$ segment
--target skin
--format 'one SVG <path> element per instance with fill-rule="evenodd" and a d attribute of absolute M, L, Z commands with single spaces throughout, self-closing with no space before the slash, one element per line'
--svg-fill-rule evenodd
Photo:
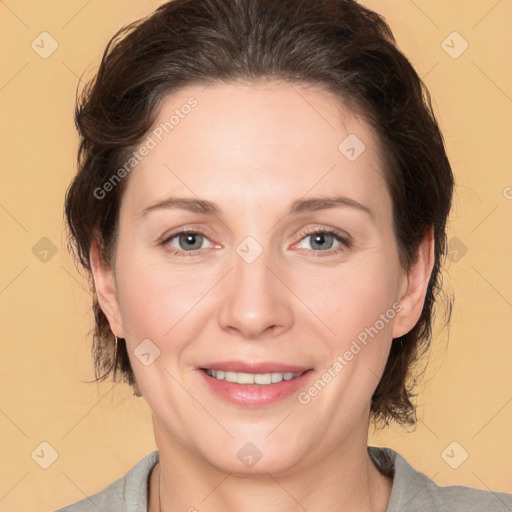
<path fill-rule="evenodd" d="M 392 339 L 408 332 L 419 319 L 433 262 L 433 244 L 431 234 L 421 243 L 415 265 L 406 272 L 400 265 L 392 224 L 392 205 L 385 181 L 378 141 L 370 126 L 339 100 L 316 88 L 272 82 L 247 84 L 218 84 L 207 87 L 188 87 L 166 97 L 159 110 L 156 126 L 163 122 L 192 95 L 199 103 L 132 171 L 121 204 L 120 225 L 114 266 L 103 263 L 98 244 L 92 245 L 91 260 L 98 298 L 116 336 L 125 338 L 139 387 L 153 412 L 153 424 L 160 460 L 150 479 L 149 510 L 158 511 L 159 474 L 161 470 L 161 509 L 165 511 L 206 510 L 295 512 L 300 506 L 309 511 L 385 511 L 392 483 L 374 467 L 367 454 L 370 401 L 385 366 Z M 221 399 L 206 386 L 196 367 L 208 362 L 238 359 L 251 362 L 272 361 L 312 368 L 305 391 L 346 351 L 357 335 L 373 324 L 397 302 L 401 309 L 308 405 L 300 404 L 296 394 L 263 408 L 238 407 Z M 371 212 L 345 205 L 313 211 L 286 214 L 294 200 L 335 195 L 347 197 L 369 208 Z M 209 215 L 176 208 L 160 208 L 141 214 L 148 207 L 173 196 L 200 198 L 217 203 L 219 215 Z M 170 235 L 188 226 L 206 236 L 194 256 L 172 254 L 172 249 L 185 253 L 189 246 L 178 238 L 162 243 Z M 355 161 L 349 161 L 337 148 L 348 134 L 355 134 L 367 148 Z M 146 367 L 132 353 L 143 339 L 150 339 L 160 350 L 160 356 Z M 235 250 L 247 236 L 252 236 L 264 251 L 253 263 L 247 263 Z M 263 456 L 253 467 L 245 467 L 236 454 L 248 441 L 257 446 Z M 319 250 L 311 229 L 337 230 L 352 240 L 348 247 L 328 236 Z"/>

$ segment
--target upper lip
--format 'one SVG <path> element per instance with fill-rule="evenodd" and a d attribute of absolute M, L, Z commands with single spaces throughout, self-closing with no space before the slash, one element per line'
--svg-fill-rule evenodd
<path fill-rule="evenodd" d="M 236 372 L 256 374 L 279 373 L 303 373 L 311 368 L 301 366 L 285 364 L 277 362 L 259 362 L 231 361 L 223 361 L 221 362 L 216 362 L 208 363 L 199 367 L 201 369 L 207 370 L 206 369 Z"/>

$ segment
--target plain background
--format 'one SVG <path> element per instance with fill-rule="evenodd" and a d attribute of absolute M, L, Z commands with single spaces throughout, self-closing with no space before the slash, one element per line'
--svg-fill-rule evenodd
<path fill-rule="evenodd" d="M 62 213 L 64 193 L 75 171 L 76 137 L 72 118 L 78 77 L 90 78 L 110 37 L 122 26 L 149 13 L 162 2 L 158 0 L 0 0 L 2 63 L 0 68 L 1 148 L 2 187 L 0 193 L 0 220 L 2 228 L 2 264 L 0 277 L 1 345 L 0 427 L 1 431 L 0 511 L 50 511 L 98 491 L 119 477 L 155 447 L 149 407 L 125 385 L 83 383 L 93 378 L 88 331 L 93 326 L 87 284 L 77 273 L 67 252 Z M 386 17 L 400 45 L 431 91 L 457 181 L 455 203 L 450 219 L 450 255 L 445 282 L 456 298 L 450 331 L 436 334 L 427 372 L 419 388 L 417 429 L 409 433 L 395 427 L 370 435 L 370 443 L 395 448 L 415 467 L 440 484 L 462 484 L 487 489 L 512 491 L 510 427 L 512 423 L 511 323 L 512 301 L 512 232 L 510 224 L 512 206 L 511 143 L 512 80 L 510 65 L 512 2 L 508 0 L 368 0 L 363 3 Z M 41 56 L 52 44 L 47 31 L 59 46 L 47 59 Z M 197 510 L 207 510 L 209 502 L 198 499 Z"/>

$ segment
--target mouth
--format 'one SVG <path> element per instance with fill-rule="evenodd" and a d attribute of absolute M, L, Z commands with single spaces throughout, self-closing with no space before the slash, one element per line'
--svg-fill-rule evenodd
<path fill-rule="evenodd" d="M 209 376 L 219 380 L 223 380 L 231 383 L 246 384 L 253 384 L 265 386 L 282 382 L 292 380 L 303 375 L 306 372 L 300 372 L 296 373 L 292 372 L 251 373 L 239 372 L 221 370 L 207 369 L 203 369 L 206 373 Z"/>
<path fill-rule="evenodd" d="M 199 368 L 199 374 L 203 376 L 203 381 L 209 391 L 218 399 L 239 406 L 253 408 L 266 406 L 295 397 L 303 387 L 309 383 L 315 373 L 313 369 L 276 363 L 263 363 L 253 364 L 241 362 L 226 362 L 222 363 L 211 363 Z"/>

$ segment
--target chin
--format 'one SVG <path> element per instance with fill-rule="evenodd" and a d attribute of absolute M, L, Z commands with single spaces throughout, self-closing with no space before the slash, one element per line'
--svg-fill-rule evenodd
<path fill-rule="evenodd" d="M 273 443 L 264 437 L 268 436 L 268 431 L 259 436 L 253 435 L 240 438 L 235 437 L 226 442 L 212 443 L 203 450 L 199 449 L 204 459 L 211 465 L 222 472 L 240 476 L 249 476 L 253 477 L 259 475 L 268 477 L 268 473 L 275 474 L 281 474 L 288 473 L 295 468 L 302 457 L 298 450 L 297 443 L 290 443 L 290 437 L 288 443 L 282 442 L 282 439 L 276 439 Z M 300 452 L 304 451 L 304 444 L 300 443 Z"/>

